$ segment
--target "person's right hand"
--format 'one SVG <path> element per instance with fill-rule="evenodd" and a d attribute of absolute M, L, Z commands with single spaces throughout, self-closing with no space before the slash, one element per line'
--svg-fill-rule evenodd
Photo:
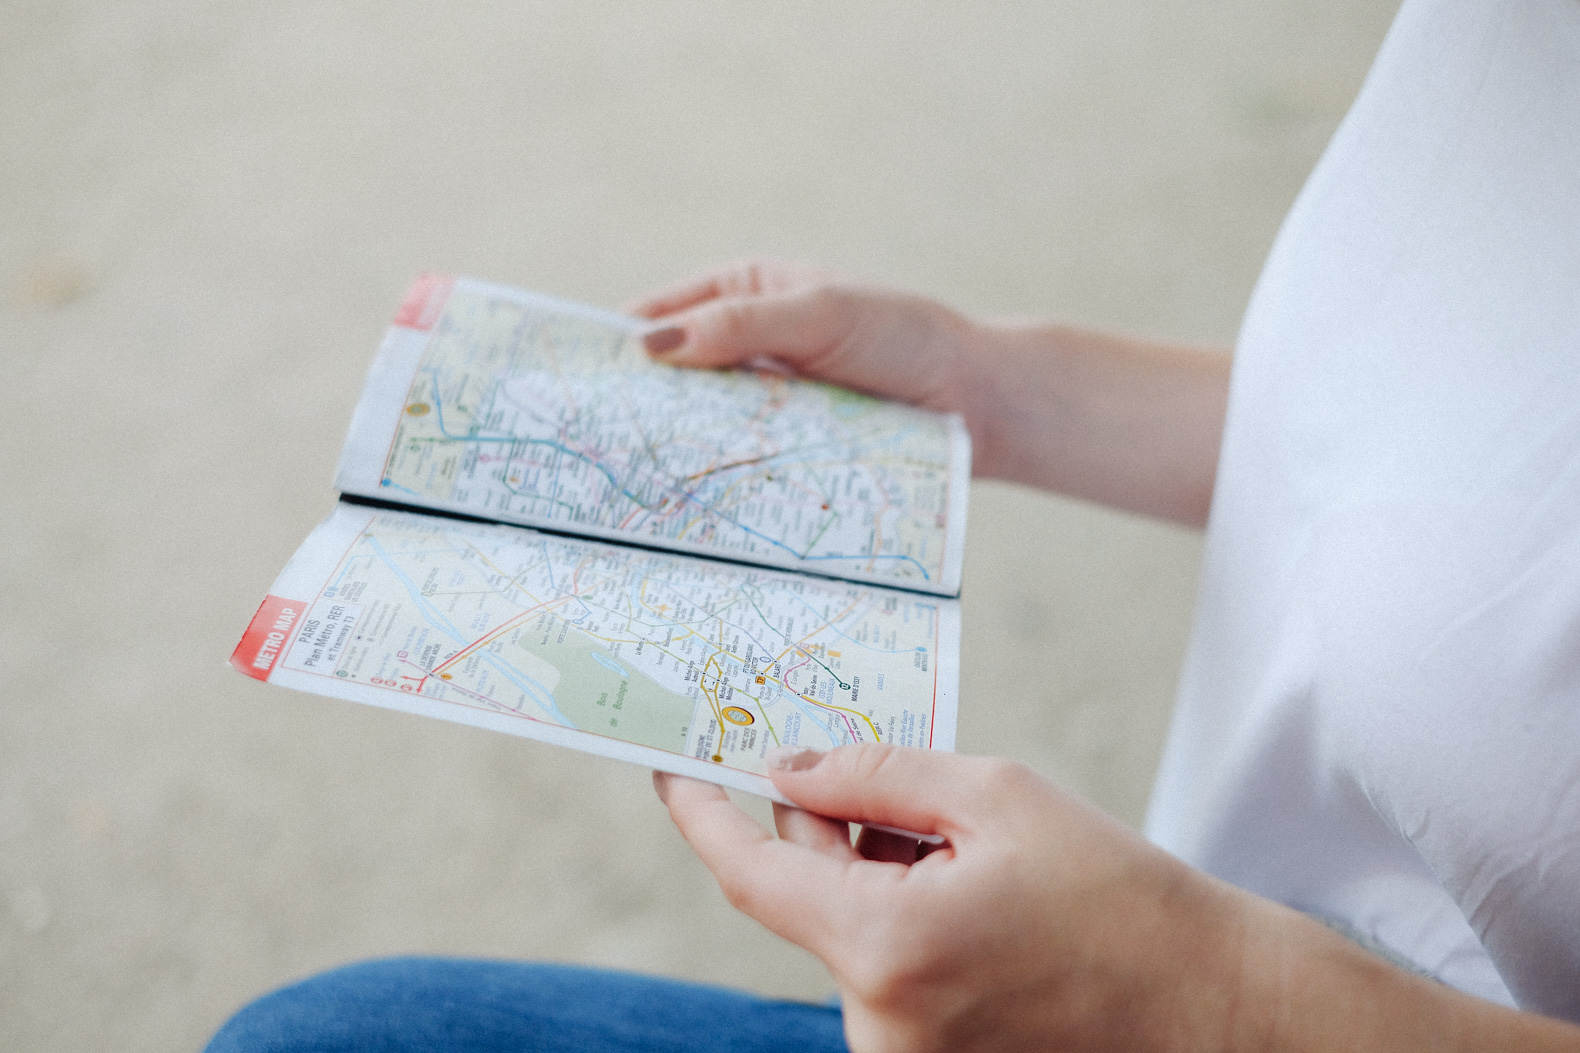
<path fill-rule="evenodd" d="M 768 760 L 775 788 L 806 811 L 775 805 L 776 839 L 745 815 L 717 785 L 655 772 L 655 786 L 681 832 L 716 878 L 731 903 L 779 935 L 818 955 L 838 982 L 848 1045 L 856 1053 L 985 1053 L 998 1050 L 1111 1049 L 1231 1049 L 1235 1022 L 1227 1012 L 1242 991 L 1242 935 L 1250 924 L 1252 896 L 1215 882 L 1016 764 L 993 759 L 868 744 L 828 751 L 784 749 Z M 881 823 L 945 836 L 947 843 L 921 858 L 918 843 L 868 829 L 851 845 L 849 821 Z"/>
<path fill-rule="evenodd" d="M 763 358 L 781 363 L 797 375 L 936 410 L 961 413 L 975 435 L 982 418 L 973 358 L 982 333 L 972 321 L 926 298 L 857 286 L 808 266 L 764 262 L 744 262 L 715 270 L 629 306 L 629 312 L 657 323 L 645 335 L 646 348 L 660 361 L 678 366 L 717 368 L 744 366 Z"/>
<path fill-rule="evenodd" d="M 785 749 L 768 759 L 774 788 L 806 810 L 775 805 L 776 839 L 736 806 L 719 785 L 655 772 L 655 786 L 680 830 L 737 908 L 822 959 L 838 983 L 848 1045 L 856 1053 L 993 1053 L 1006 1050 L 1388 1051 L 1580 1053 L 1580 1028 L 1487 1002 L 1395 967 L 1317 922 L 1190 867 L 1017 763 L 934 751 L 863 743 L 828 751 Z M 947 837 L 936 850 L 868 827 L 852 846 L 848 822 L 879 823 Z"/>

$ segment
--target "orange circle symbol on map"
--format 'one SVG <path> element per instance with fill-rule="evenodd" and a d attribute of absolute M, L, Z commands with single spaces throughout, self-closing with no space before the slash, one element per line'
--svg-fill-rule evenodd
<path fill-rule="evenodd" d="M 408 405 L 406 409 L 407 414 L 415 417 L 419 417 L 427 414 L 430 410 L 430 406 L 426 403 L 418 402 Z"/>
<path fill-rule="evenodd" d="M 725 720 L 735 725 L 746 726 L 754 723 L 754 716 L 746 709 L 736 706 L 728 706 L 721 711 Z"/>

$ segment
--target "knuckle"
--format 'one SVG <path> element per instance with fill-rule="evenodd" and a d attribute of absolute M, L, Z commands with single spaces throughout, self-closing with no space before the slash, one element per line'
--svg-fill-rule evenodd
<path fill-rule="evenodd" d="M 810 287 L 806 293 L 807 303 L 815 317 L 826 325 L 831 325 L 853 314 L 854 298 L 850 290 L 828 282 L 818 282 Z"/>
<path fill-rule="evenodd" d="M 994 757 L 984 763 L 981 778 L 981 787 L 985 795 L 994 799 L 1018 797 L 1027 793 L 1038 784 L 1038 778 L 1030 769 L 1017 762 Z"/>
<path fill-rule="evenodd" d="M 882 953 L 865 955 L 847 964 L 842 971 L 847 985 L 863 1004 L 880 1009 L 901 1009 L 916 998 L 918 991 L 925 987 L 929 976 L 937 972 L 935 964 L 918 955 L 915 948 L 902 940 L 899 944 L 891 943 L 878 944 L 885 948 Z"/>
<path fill-rule="evenodd" d="M 750 305 L 743 302 L 725 300 L 704 306 L 692 319 L 693 343 L 697 353 L 710 360 L 721 355 L 727 356 L 738 349 L 746 341 L 753 326 Z"/>
<path fill-rule="evenodd" d="M 845 983 L 863 1004 L 876 1007 L 884 1007 L 891 1004 L 900 985 L 900 978 L 891 955 L 868 955 L 845 965 L 844 972 Z"/>
<path fill-rule="evenodd" d="M 758 295 L 763 291 L 766 277 L 770 274 L 772 267 L 768 261 L 755 257 L 741 257 L 724 266 L 719 273 L 717 280 L 721 293 L 727 297 L 751 296 Z"/>
<path fill-rule="evenodd" d="M 768 264 L 764 261 L 759 259 L 750 259 L 744 262 L 743 273 L 745 280 L 746 291 L 753 295 L 759 295 L 763 293 L 767 285 Z"/>
<path fill-rule="evenodd" d="M 752 256 L 738 259 L 725 268 L 721 284 L 729 296 L 758 297 L 809 289 L 828 283 L 829 277 L 826 272 L 809 266 L 770 258 Z"/>
<path fill-rule="evenodd" d="M 811 287 L 805 294 L 810 325 L 816 332 L 820 343 L 833 344 L 847 339 L 858 324 L 861 313 L 858 297 L 851 289 L 828 282 L 821 282 Z"/>
<path fill-rule="evenodd" d="M 832 315 L 848 311 L 853 301 L 853 294 L 850 290 L 829 280 L 819 279 L 809 284 L 804 292 L 809 302 L 819 312 Z"/>
<path fill-rule="evenodd" d="M 732 302 L 721 305 L 717 315 L 717 337 L 726 344 L 735 344 L 745 341 L 753 327 L 755 312 L 749 303 Z"/>
<path fill-rule="evenodd" d="M 719 877 L 718 883 L 727 902 L 737 910 L 750 915 L 756 898 L 748 885 L 736 878 L 730 877 Z"/>
<path fill-rule="evenodd" d="M 864 782 L 881 778 L 893 762 L 894 748 L 887 745 L 867 743 L 862 743 L 841 747 L 835 752 L 846 758 L 845 762 L 849 767 L 852 778 Z"/>

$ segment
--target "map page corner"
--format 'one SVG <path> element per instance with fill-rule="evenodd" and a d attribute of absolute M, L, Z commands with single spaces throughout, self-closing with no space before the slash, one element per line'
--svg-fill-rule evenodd
<path fill-rule="evenodd" d="M 231 667 L 252 678 L 267 682 L 292 634 L 292 631 L 307 607 L 306 603 L 269 593 L 261 603 L 229 660 Z"/>

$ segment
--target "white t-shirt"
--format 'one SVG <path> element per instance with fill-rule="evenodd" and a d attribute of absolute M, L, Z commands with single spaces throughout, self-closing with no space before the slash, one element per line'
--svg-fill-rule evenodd
<path fill-rule="evenodd" d="M 1580 0 L 1406 0 L 1358 99 L 1285 222 L 1251 302 L 1238 344 L 1195 632 L 1147 826 L 1150 837 L 1186 860 L 1247 889 L 1354 928 L 1454 986 L 1508 1004 L 1580 1021 Z"/>

